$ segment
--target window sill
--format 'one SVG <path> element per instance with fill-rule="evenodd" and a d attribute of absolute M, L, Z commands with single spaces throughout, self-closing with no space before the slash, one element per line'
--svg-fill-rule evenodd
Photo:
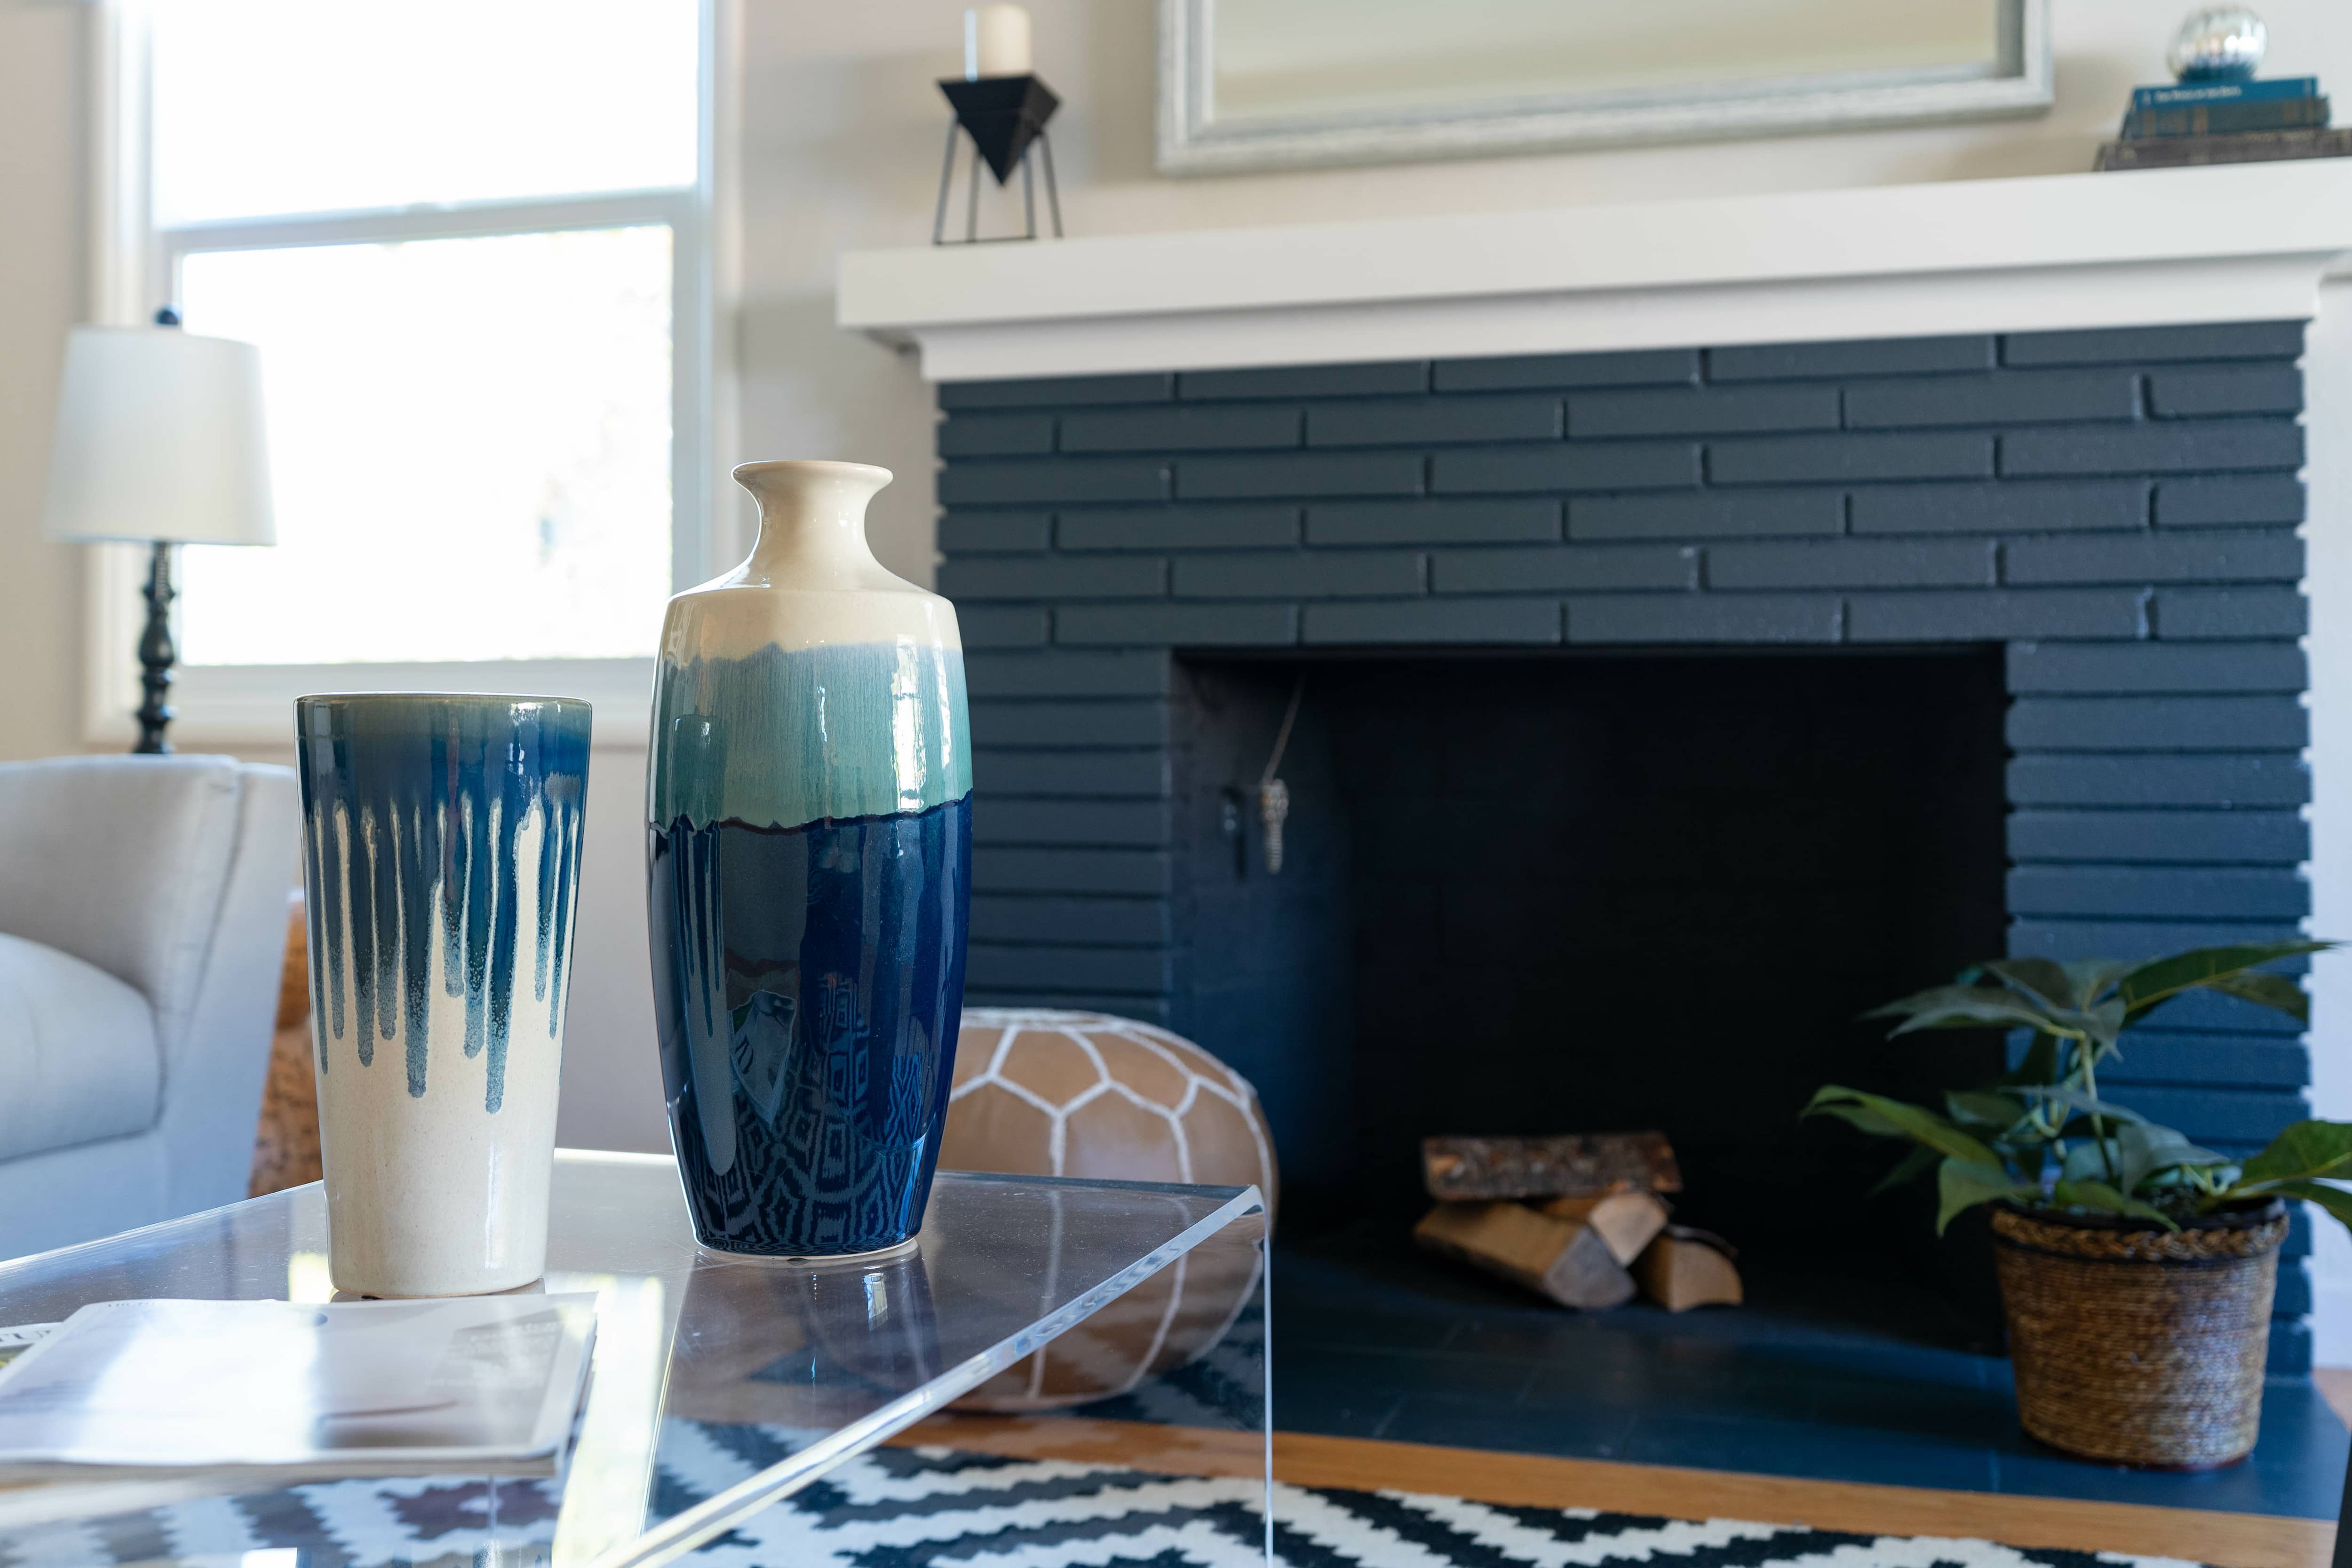
<path fill-rule="evenodd" d="M 171 738 L 182 750 L 217 746 L 289 745 L 293 739 L 292 704 L 301 695 L 359 691 L 437 691 L 572 696 L 587 700 L 594 709 L 594 741 L 597 746 L 644 747 L 650 720 L 653 659 L 634 659 L 287 665 L 183 665 L 174 672 Z M 135 739 L 136 669 L 125 667 L 123 690 L 92 699 L 84 716 L 84 740 L 89 744 L 125 745 Z"/>

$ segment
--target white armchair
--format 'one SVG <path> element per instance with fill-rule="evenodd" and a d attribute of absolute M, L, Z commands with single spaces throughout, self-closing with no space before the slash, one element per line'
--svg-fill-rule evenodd
<path fill-rule="evenodd" d="M 223 758 L 116 756 L 0 765 L 0 1258 L 71 1244 L 234 1201 L 245 1196 L 284 953 L 288 892 L 299 880 L 299 810 L 293 772 Z"/>

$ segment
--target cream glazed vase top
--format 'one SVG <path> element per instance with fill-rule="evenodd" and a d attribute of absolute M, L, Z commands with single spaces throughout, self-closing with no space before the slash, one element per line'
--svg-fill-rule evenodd
<path fill-rule="evenodd" d="M 649 915 L 660 1051 L 673 1139 L 699 1240 L 715 1249 L 784 1256 L 838 1256 L 901 1246 L 915 1236 L 936 1164 L 961 1000 L 969 897 L 971 761 L 961 643 L 951 605 L 882 569 L 865 542 L 865 506 L 891 477 L 886 470 L 842 462 L 748 463 L 734 473 L 761 506 L 759 542 L 735 570 L 671 600 L 658 657 L 648 785 Z"/>
<path fill-rule="evenodd" d="M 893 480 L 889 470 L 865 464 L 811 460 L 775 460 L 739 465 L 731 475 L 759 503 L 760 532 L 751 557 L 725 575 L 673 598 L 665 622 L 660 653 L 667 666 L 683 669 L 698 659 L 747 659 L 772 646 L 793 652 L 824 646 L 905 643 L 961 656 L 955 613 L 948 601 L 889 572 L 873 555 L 865 534 L 870 499 Z"/>

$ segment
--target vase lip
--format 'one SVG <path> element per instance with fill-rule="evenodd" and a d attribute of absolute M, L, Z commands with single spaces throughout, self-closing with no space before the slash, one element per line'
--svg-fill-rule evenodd
<path fill-rule="evenodd" d="M 536 706 L 592 708 L 589 699 L 563 695 L 417 689 L 396 691 L 373 690 L 331 691 L 298 695 L 294 700 L 298 706 L 343 706 L 352 707 L 463 704 L 483 706 Z"/>
<path fill-rule="evenodd" d="M 877 465 L 843 460 L 787 458 L 749 461 L 731 468 L 730 477 L 749 488 L 754 480 L 775 474 L 797 474 L 817 478 L 867 482 L 878 489 L 893 481 L 893 471 Z"/>

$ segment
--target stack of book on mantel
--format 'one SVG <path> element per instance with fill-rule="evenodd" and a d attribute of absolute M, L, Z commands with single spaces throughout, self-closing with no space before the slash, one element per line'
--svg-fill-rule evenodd
<path fill-rule="evenodd" d="M 2315 77 L 2234 81 L 2186 81 L 2173 86 L 2137 88 L 2118 140 L 2102 144 L 2094 169 L 2116 171 L 2352 155 L 2352 129 L 2330 129 L 2330 105 Z"/>

